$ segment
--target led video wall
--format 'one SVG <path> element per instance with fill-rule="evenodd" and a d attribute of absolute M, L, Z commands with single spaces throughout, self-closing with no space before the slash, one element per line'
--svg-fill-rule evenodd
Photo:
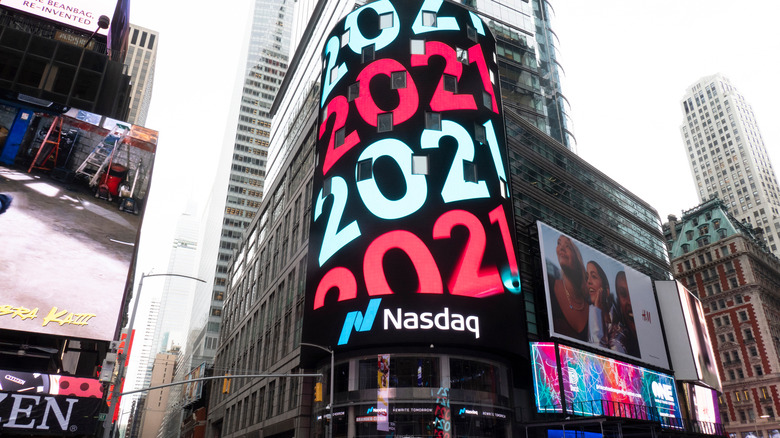
<path fill-rule="evenodd" d="M 669 365 L 652 283 L 649 277 L 539 221 L 538 227 L 547 302 L 550 331 L 553 336 L 667 369 Z"/>
<path fill-rule="evenodd" d="M 536 403 L 538 412 L 563 412 L 564 408 L 560 398 L 563 392 L 566 413 L 587 416 L 598 416 L 603 415 L 657 421 L 669 427 L 681 427 L 682 418 L 674 380 L 672 376 L 562 345 L 558 345 L 559 363 L 555 355 L 555 343 L 531 343 L 531 349 Z"/>
<path fill-rule="evenodd" d="M 306 341 L 341 349 L 382 344 L 465 345 L 527 353 L 518 337 L 523 335 L 519 272 L 515 253 L 507 178 L 505 144 L 494 40 L 483 20 L 457 5 L 440 1 L 412 2 L 381 0 L 356 9 L 335 26 L 324 45 L 317 167 L 315 171 L 308 269 L 306 316 L 303 336 Z"/>
<path fill-rule="evenodd" d="M 0 436 L 6 433 L 63 436 L 82 436 L 92 434 L 97 424 L 95 419 L 102 404 L 103 385 L 96 379 L 60 375 L 4 370 L 0 370 Z"/>
<path fill-rule="evenodd" d="M 131 281 L 130 274 L 135 255 L 135 246 L 144 213 L 144 201 L 150 184 L 158 137 L 155 131 L 73 108 L 59 119 L 45 114 L 31 117 L 18 127 L 19 132 L 33 138 L 30 151 L 14 149 L 7 157 L 9 161 L 30 162 L 38 155 L 41 165 L 34 169 L 13 167 L 0 162 L 0 192 L 13 198 L 11 204 L 0 216 L 0 267 L 3 276 L 0 297 L 0 329 L 106 341 L 114 339 L 126 291 Z M 64 138 L 47 159 L 45 153 L 37 154 L 51 129 L 53 139 L 58 128 Z M 97 165 L 84 166 L 77 176 L 76 171 L 88 160 L 104 164 L 100 172 Z M 100 147 L 114 152 L 89 158 Z M 89 186 L 90 177 L 96 177 L 95 185 Z"/>

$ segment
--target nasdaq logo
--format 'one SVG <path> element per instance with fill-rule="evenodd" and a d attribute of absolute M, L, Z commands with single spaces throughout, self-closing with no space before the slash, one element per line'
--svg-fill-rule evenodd
<path fill-rule="evenodd" d="M 348 312 L 339 338 L 338 345 L 343 345 L 347 344 L 353 329 L 358 332 L 364 332 L 372 330 L 374 320 L 378 312 L 381 301 L 381 298 L 371 299 L 364 314 L 359 311 Z"/>

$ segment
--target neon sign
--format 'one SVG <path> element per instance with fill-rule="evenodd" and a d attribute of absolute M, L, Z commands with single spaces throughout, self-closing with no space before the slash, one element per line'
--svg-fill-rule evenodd
<path fill-rule="evenodd" d="M 509 340 L 524 331 L 519 312 L 520 277 L 514 242 L 494 38 L 479 18 L 462 7 L 436 0 L 426 0 L 423 5 L 380 0 L 353 11 L 333 29 L 324 46 L 321 100 L 308 265 L 307 298 L 304 338 L 308 341 L 342 348 L 375 345 L 380 342 L 468 345 L 521 352 L 523 343 Z M 445 309 L 454 319 L 445 330 L 435 323 L 435 317 Z M 382 315 L 385 324 L 373 324 L 376 314 Z"/>

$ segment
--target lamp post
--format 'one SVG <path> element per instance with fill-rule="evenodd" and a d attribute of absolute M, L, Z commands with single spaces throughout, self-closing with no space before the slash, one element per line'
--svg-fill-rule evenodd
<path fill-rule="evenodd" d="M 330 369 L 329 396 L 329 415 L 330 417 L 328 429 L 328 438 L 333 438 L 333 423 L 334 419 L 333 416 L 334 394 L 334 351 L 329 348 L 315 344 L 303 342 L 300 342 L 300 345 L 305 346 L 313 347 L 327 352 L 331 354 Z"/>
<path fill-rule="evenodd" d="M 126 340 L 127 344 L 122 353 L 117 357 L 118 365 L 117 377 L 114 383 L 113 390 L 109 396 L 109 400 L 116 404 L 119 394 L 119 385 L 124 374 L 126 355 L 124 354 L 129 348 L 131 340 L 133 327 L 136 314 L 141 295 L 144 279 L 148 277 L 166 276 L 171 277 L 178 277 L 192 279 L 206 284 L 205 280 L 193 276 L 171 273 L 149 274 L 142 273 L 129 321 L 126 329 L 127 333 Z M 109 438 L 113 416 L 109 410 L 104 423 L 104 438 Z"/>

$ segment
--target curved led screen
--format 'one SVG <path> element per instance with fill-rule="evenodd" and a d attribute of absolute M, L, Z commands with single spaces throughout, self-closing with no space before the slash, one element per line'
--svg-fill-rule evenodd
<path fill-rule="evenodd" d="M 336 25 L 324 44 L 317 166 L 315 170 L 304 333 L 304 341 L 346 349 L 377 345 L 424 344 L 469 346 L 523 352 L 519 273 L 515 254 L 507 179 L 505 146 L 494 39 L 481 19 L 464 8 L 438 0 L 419 3 L 381 0 L 356 9 Z"/>

